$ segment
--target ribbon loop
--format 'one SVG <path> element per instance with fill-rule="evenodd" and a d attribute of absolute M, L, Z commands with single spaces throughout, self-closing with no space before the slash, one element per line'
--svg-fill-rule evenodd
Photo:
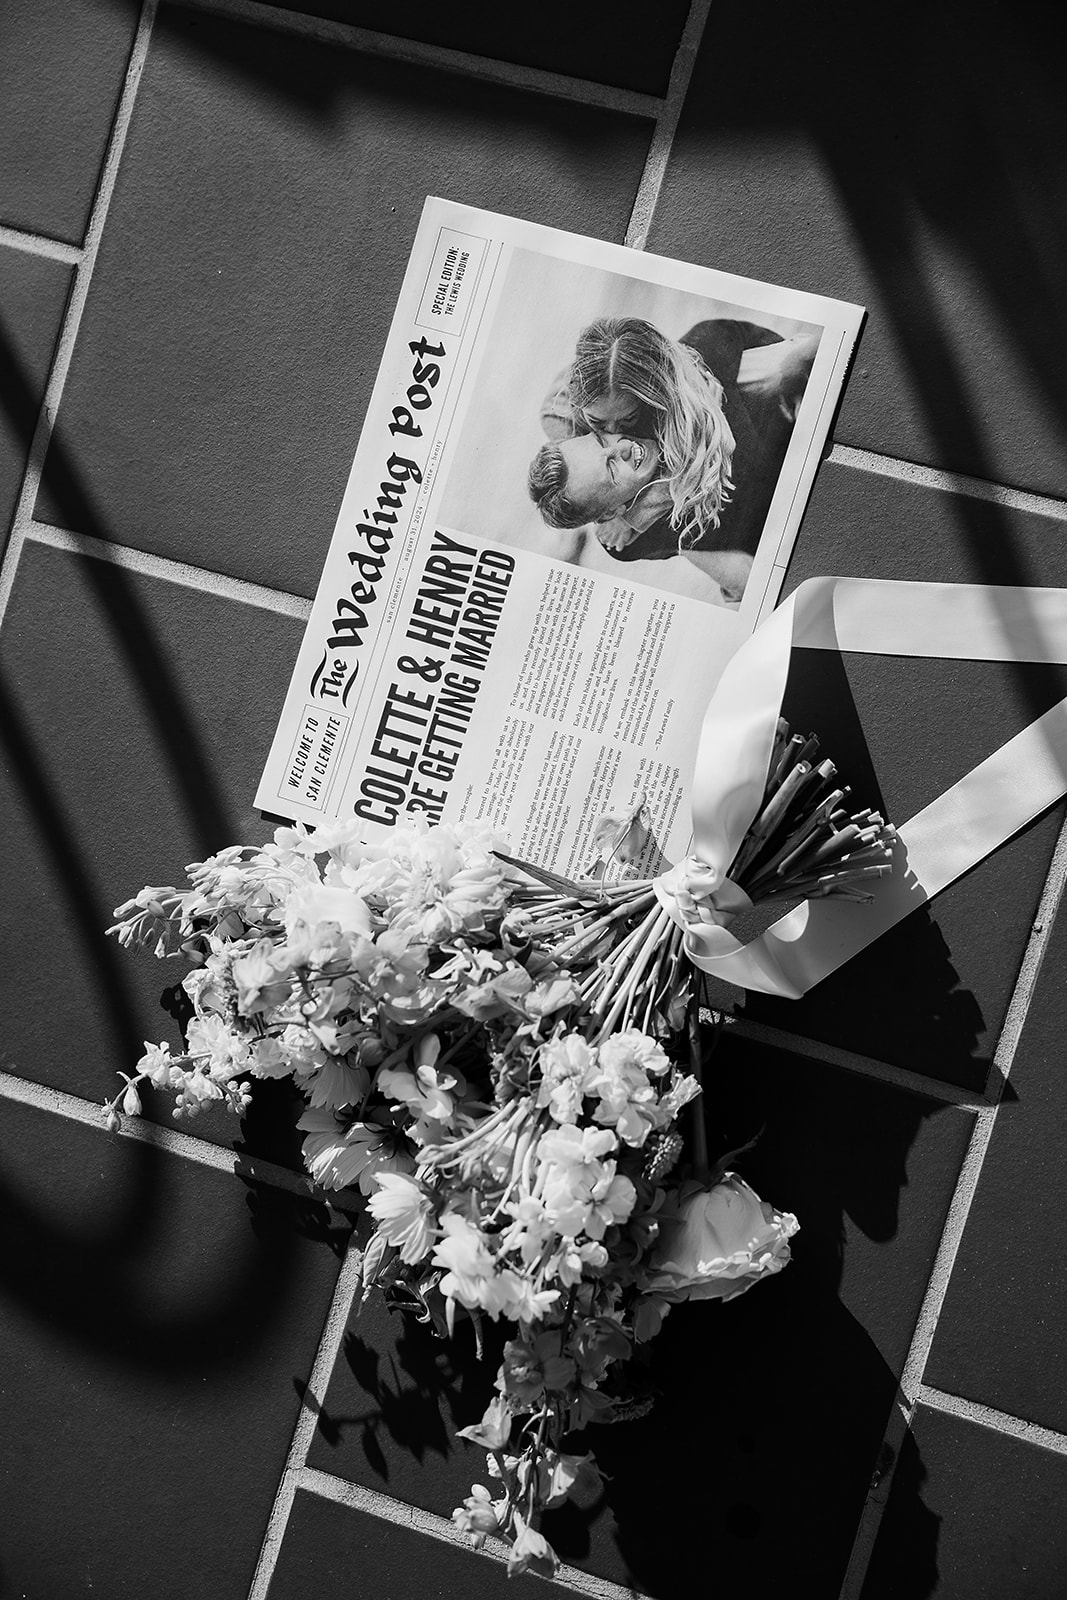
<path fill-rule="evenodd" d="M 898 853 L 909 867 L 873 882 L 873 906 L 825 899 L 798 905 L 745 947 L 728 932 L 729 920 L 752 902 L 725 874 L 761 804 L 792 646 L 918 657 L 1067 663 L 1067 590 L 819 578 L 806 581 L 744 641 L 727 664 L 704 717 L 692 786 L 694 855 L 655 882 L 657 897 L 685 933 L 685 949 L 696 966 L 743 988 L 795 999 L 997 848 L 1067 791 L 1067 698 L 1054 707 L 900 828 Z"/>

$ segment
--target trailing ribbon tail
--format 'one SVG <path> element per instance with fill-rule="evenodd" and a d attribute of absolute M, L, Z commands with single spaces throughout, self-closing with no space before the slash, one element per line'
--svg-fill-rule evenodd
<path fill-rule="evenodd" d="M 695 859 L 657 879 L 656 894 L 686 935 L 685 949 L 696 967 L 746 989 L 796 999 L 1004 843 L 1067 792 L 1067 699 L 1054 706 L 900 828 L 892 874 L 874 883 L 871 905 L 825 899 L 805 901 L 774 923 L 760 938 L 743 947 L 725 927 L 739 906 L 730 904 L 728 870 L 761 802 L 793 646 L 910 657 L 1067 663 L 1067 590 L 822 578 L 804 582 L 736 651 L 720 680 L 705 714 L 692 784 Z M 683 903 L 702 867 L 707 869 L 703 918 Z"/>

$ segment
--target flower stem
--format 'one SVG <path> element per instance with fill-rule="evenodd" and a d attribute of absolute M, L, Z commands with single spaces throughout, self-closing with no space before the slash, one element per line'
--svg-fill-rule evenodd
<path fill-rule="evenodd" d="M 692 1103 L 694 1174 L 701 1182 L 706 1182 L 710 1174 L 705 1117 L 705 1098 L 702 1092 Z M 702 1071 L 704 1056 L 700 1031 L 699 1010 L 699 1000 L 694 986 L 687 1010 L 687 1032 L 691 1073 L 703 1087 Z M 717 1026 L 721 1027 L 721 1016 Z"/>

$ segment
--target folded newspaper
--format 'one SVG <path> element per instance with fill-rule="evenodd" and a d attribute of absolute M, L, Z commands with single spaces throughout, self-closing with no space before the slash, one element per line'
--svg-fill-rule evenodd
<path fill-rule="evenodd" d="M 414 819 L 493 822 L 518 856 L 569 878 L 595 872 L 606 838 L 625 838 L 627 818 L 641 817 L 625 871 L 648 875 L 686 854 L 691 832 L 687 793 L 704 709 L 728 659 L 775 603 L 862 317 L 861 308 L 429 198 L 424 210 L 310 619 L 255 803 L 270 814 L 316 826 L 329 819 L 358 817 L 369 840 Z"/>

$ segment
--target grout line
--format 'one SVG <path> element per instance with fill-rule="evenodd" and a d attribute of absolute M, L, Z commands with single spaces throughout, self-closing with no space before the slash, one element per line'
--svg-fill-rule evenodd
<path fill-rule="evenodd" d="M 1067 822 L 1060 833 L 994 1057 L 999 1076 L 994 1085 L 996 1103 L 979 1109 L 946 1219 L 900 1381 L 905 1419 L 907 1424 L 924 1395 L 940 1395 L 940 1391 L 926 1390 L 923 1379 L 936 1329 L 991 1139 L 1014 1057 L 1067 878 Z M 858 1600 L 893 1475 L 891 1467 L 885 1479 L 885 1494 L 865 1503 L 839 1600 Z M 972 1421 L 1007 1415 L 976 1405 Z M 949 1410 L 949 1396 L 931 1402 Z M 891 1420 L 887 1441 L 899 1424 Z"/>
<path fill-rule="evenodd" d="M 350 1508 L 420 1533 L 500 1563 L 507 1561 L 509 1547 L 501 1540 L 489 1537 L 477 1552 L 450 1520 L 328 1473 L 304 1466 L 299 1472 L 296 1486 Z M 597 1600 L 641 1600 L 640 1591 L 619 1585 L 567 1565 L 561 1565 L 553 1583 Z M 259 1600 L 251 1595 L 248 1600 Z"/>
<path fill-rule="evenodd" d="M 925 1385 L 920 1383 L 916 1393 L 915 1408 L 924 1407 L 957 1417 L 1019 1440 L 1062 1455 L 1067 1455 L 1067 1435 L 1013 1415 Z"/>
<path fill-rule="evenodd" d="M 892 1485 L 894 1472 L 909 1431 L 909 1412 L 898 1397 L 894 1403 L 885 1431 L 879 1459 L 875 1466 L 865 1502 L 860 1515 L 847 1569 L 838 1600 L 859 1600 Z"/>
<path fill-rule="evenodd" d="M 37 497 L 44 462 L 76 340 L 146 57 L 158 0 L 143 0 L 137 27 L 78 266 L 75 273 L 44 396 L 34 431 L 10 536 L 0 569 L 0 619 L 6 607 L 13 578 Z"/>
<path fill-rule="evenodd" d="M 359 1288 L 362 1254 L 351 1240 L 340 1271 L 295 1427 L 267 1526 L 247 1600 L 266 1600 L 286 1531 L 295 1493 L 307 1471 L 306 1458 L 314 1437 L 318 1416 L 343 1339 L 355 1296 Z"/>
<path fill-rule="evenodd" d="M 69 265 L 77 265 L 82 261 L 83 252 L 81 248 L 52 238 L 0 224 L 0 245 L 27 253 L 45 257 Z"/>
<path fill-rule="evenodd" d="M 658 116 L 625 237 L 625 244 L 635 249 L 644 249 L 671 154 L 675 135 L 712 0 L 691 0 L 690 9 L 675 56 L 667 91 Z"/>
<path fill-rule="evenodd" d="M 663 104 L 660 97 L 453 49 L 309 15 L 256 0 L 184 0 L 187 7 L 241 22 L 308 37 L 316 41 L 407 64 L 462 75 L 516 90 L 531 92 L 644 118 L 655 120 Z"/>
<path fill-rule="evenodd" d="M 105 1127 L 103 1105 L 0 1070 L 0 1100 L 10 1100 L 96 1128 L 108 1138 L 124 1138 L 153 1145 L 169 1153 L 215 1169 L 337 1206 L 342 1204 L 351 1191 L 323 1194 L 307 1176 L 276 1164 L 136 1117 L 122 1117 L 122 1127 L 112 1135 Z"/>
<path fill-rule="evenodd" d="M 996 1102 L 977 1113 L 975 1128 L 958 1182 L 901 1380 L 901 1387 L 909 1402 L 921 1382 L 959 1244 L 976 1191 L 977 1184 L 1050 935 L 1050 930 L 1067 882 L 1067 822 L 1059 833 L 1047 878 L 994 1057 L 1000 1075 L 994 1085 Z"/>
<path fill-rule="evenodd" d="M 141 574 L 221 597 L 239 603 L 306 621 L 312 610 L 312 600 L 221 573 L 180 562 L 133 547 L 125 546 L 91 536 L 78 534 L 32 520 L 24 530 L 24 540 L 98 559 Z M 10 588 L 9 584 L 6 591 L 0 591 L 0 616 Z"/>
<path fill-rule="evenodd" d="M 927 466 L 835 443 L 827 458 L 830 463 L 850 467 L 913 484 L 988 502 L 1010 509 L 1023 511 L 1059 521 L 1067 521 L 1067 501 L 1024 491 L 966 475 Z"/>
<path fill-rule="evenodd" d="M 814 1040 L 738 1016 L 730 1021 L 726 1034 L 816 1060 L 834 1068 L 877 1080 L 908 1092 L 939 1101 L 950 1107 L 968 1110 L 978 1110 L 989 1105 L 989 1098 L 970 1090 L 833 1045 Z"/>

